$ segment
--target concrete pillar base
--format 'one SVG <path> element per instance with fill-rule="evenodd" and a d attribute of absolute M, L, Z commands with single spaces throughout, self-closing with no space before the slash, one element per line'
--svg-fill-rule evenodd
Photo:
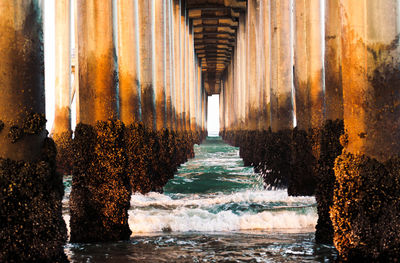
<path fill-rule="evenodd" d="M 343 147 L 340 143 L 340 137 L 344 132 L 344 125 L 343 120 L 328 120 L 322 129 L 321 134 L 321 150 L 316 173 L 317 187 L 316 185 L 315 195 L 317 203 L 318 215 L 318 219 L 315 236 L 316 242 L 324 244 L 333 244 L 333 229 L 329 211 L 332 204 L 333 191 L 335 180 L 334 166 L 335 160 L 342 152 Z"/>
<path fill-rule="evenodd" d="M 148 128 L 147 130 L 142 123 L 135 123 L 126 127 L 125 134 L 126 152 L 127 158 L 127 162 L 129 174 L 129 179 L 132 190 L 132 192 L 138 192 L 143 194 L 147 193 L 151 191 L 153 187 L 152 181 L 154 176 L 149 169 L 151 165 L 152 153 L 152 149 L 151 147 L 154 143 L 154 138 L 151 137 L 151 132 Z"/>
<path fill-rule="evenodd" d="M 239 153 L 244 162 L 244 166 L 254 166 L 255 171 L 262 174 L 265 184 L 268 189 L 277 188 L 287 188 L 291 169 L 291 130 L 280 131 L 275 133 L 270 131 L 223 131 L 222 133 L 223 139 L 232 145 L 240 148 Z"/>
<path fill-rule="evenodd" d="M 147 193 L 151 191 L 162 192 L 164 187 L 168 180 L 173 178 L 175 172 L 180 164 L 186 161 L 185 155 L 181 154 L 185 147 L 180 141 L 180 136 L 166 129 L 155 132 L 145 127 L 140 123 L 136 123 L 126 127 L 125 135 L 127 162 L 127 169 L 131 187 L 133 192 L 139 192 L 143 194 Z"/>
<path fill-rule="evenodd" d="M 306 131 L 295 128 L 292 133 L 291 144 L 291 172 L 289 177 L 288 188 L 288 194 L 291 196 L 310 196 L 314 195 L 316 185 L 315 170 L 316 165 L 317 161 L 313 154 L 314 142 L 312 137 L 315 137 L 316 131 L 315 129 Z"/>
<path fill-rule="evenodd" d="M 56 155 L 56 149 L 53 140 L 46 138 L 43 145 L 40 159 L 36 162 L 15 161 L 8 159 L 0 158 L 1 188 L 3 189 L 0 193 L 0 234 L 2 242 L 0 242 L 0 262 L 68 262 L 63 247 L 67 238 L 66 226 L 62 217 L 62 200 L 64 193 L 62 178 L 56 171 L 55 163 Z"/>
<path fill-rule="evenodd" d="M 354 262 L 396 262 L 400 257 L 400 157 L 396 156 L 383 163 L 362 154 L 354 154 L 344 151 L 335 161 L 335 172 L 336 180 L 333 193 L 333 204 L 330 213 L 334 231 L 334 244 L 343 260 Z"/>
<path fill-rule="evenodd" d="M 261 173 L 264 179 L 264 182 L 268 189 L 277 188 L 286 188 L 288 185 L 291 169 L 290 162 L 291 164 L 291 130 L 284 130 L 276 132 L 268 132 L 267 136 L 264 140 L 265 154 L 261 163 L 262 168 Z"/>
<path fill-rule="evenodd" d="M 62 175 L 70 175 L 72 174 L 74 155 L 72 141 L 73 143 L 72 136 L 72 131 L 69 131 L 58 134 L 54 134 L 52 137 L 55 142 L 57 147 L 57 172 L 61 174 Z"/>
<path fill-rule="evenodd" d="M 123 240 L 128 240 L 130 236 L 131 232 L 128 225 L 128 211 L 130 204 L 131 189 L 125 168 L 126 164 L 126 158 L 124 150 L 124 126 L 122 122 L 118 121 L 98 121 L 95 127 L 83 124 L 79 124 L 76 129 L 74 143 L 75 155 L 74 170 L 70 202 L 71 216 L 70 225 L 71 231 L 70 242 L 99 242 Z"/>

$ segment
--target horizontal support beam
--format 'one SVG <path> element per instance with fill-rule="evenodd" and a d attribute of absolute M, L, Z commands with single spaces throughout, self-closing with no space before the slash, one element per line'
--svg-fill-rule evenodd
<path fill-rule="evenodd" d="M 222 44 L 232 46 L 236 45 L 235 44 L 235 40 L 228 39 L 222 38 L 203 38 L 201 39 L 195 39 L 195 43 L 198 44 Z"/>
<path fill-rule="evenodd" d="M 224 27 L 216 26 L 214 27 L 204 27 L 206 28 L 200 27 L 195 27 L 194 29 L 194 33 L 204 33 L 202 34 L 211 33 L 225 33 L 230 34 L 235 36 L 236 34 L 236 29 L 229 27 Z"/>
<path fill-rule="evenodd" d="M 224 18 L 228 18 L 235 19 L 239 18 L 240 14 L 239 12 L 235 12 L 233 9 L 229 8 L 222 8 L 212 9 L 208 8 L 210 9 L 189 9 L 188 15 L 190 19 L 195 19 L 202 18 L 200 19 L 218 18 L 216 19 Z"/>
<path fill-rule="evenodd" d="M 196 55 L 200 58 L 208 57 L 212 57 L 217 56 L 222 57 L 220 56 L 229 57 L 230 59 L 231 55 L 232 54 L 224 53 L 220 53 L 214 52 L 212 53 L 201 53 Z"/>
<path fill-rule="evenodd" d="M 214 28 L 218 27 L 222 28 L 224 27 L 228 27 L 236 29 L 238 26 L 238 24 L 234 25 L 223 23 L 221 23 L 217 25 L 203 24 L 193 24 L 193 27 L 196 28 L 200 27 L 203 28 Z"/>
<path fill-rule="evenodd" d="M 206 47 L 220 49 L 232 50 L 232 45 L 223 44 L 215 43 L 195 43 L 195 49 L 205 49 Z"/>
<path fill-rule="evenodd" d="M 196 39 L 196 37 L 201 38 L 203 38 L 205 36 L 217 36 L 225 38 L 230 38 L 235 39 L 236 34 L 232 33 L 224 32 L 195 32 L 194 35 Z"/>
<path fill-rule="evenodd" d="M 230 49 L 225 49 L 209 48 L 205 48 L 203 49 L 196 49 L 197 54 L 211 54 L 209 53 L 214 54 L 212 53 L 224 54 L 231 55 L 232 53 Z"/>
<path fill-rule="evenodd" d="M 211 10 L 215 8 L 231 8 L 236 10 L 237 11 L 245 11 L 247 6 L 247 5 L 246 1 L 232 0 L 227 0 L 226 2 L 225 0 L 223 5 L 219 4 L 211 4 L 207 1 L 197 1 L 193 3 L 194 2 L 188 1 L 187 4 L 187 9 L 191 10 L 192 9 L 205 9 L 205 10 L 209 9 Z"/>
<path fill-rule="evenodd" d="M 201 27 L 208 26 L 214 26 L 212 27 L 223 26 L 238 27 L 239 23 L 236 21 L 234 21 L 230 18 L 222 18 L 218 19 L 212 18 L 208 18 L 210 19 L 193 19 L 193 25 L 194 27 L 203 26 Z"/>

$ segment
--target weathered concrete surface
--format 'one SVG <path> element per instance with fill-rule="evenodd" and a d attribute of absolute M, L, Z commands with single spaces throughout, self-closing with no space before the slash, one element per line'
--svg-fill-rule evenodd
<path fill-rule="evenodd" d="M 261 88 L 262 90 L 262 102 L 262 123 L 260 128 L 263 130 L 268 130 L 271 126 L 271 112 L 270 108 L 271 78 L 271 29 L 270 25 L 271 21 L 270 12 L 270 1 L 268 0 L 266 1 L 262 1 L 260 10 L 263 21 L 260 21 L 260 26 L 263 33 L 263 46 L 264 50 L 263 65 L 263 71 L 261 74 L 264 78 L 264 83 Z"/>
<path fill-rule="evenodd" d="M 55 58 L 56 62 L 55 63 L 55 115 L 52 134 L 59 134 L 71 131 L 71 112 L 70 108 L 71 98 L 71 59 L 70 24 L 71 18 L 70 14 L 71 6 L 70 0 L 62 0 L 60 1 L 56 1 L 55 6 L 56 11 L 55 16 L 56 17 L 55 24 L 55 37 L 56 41 Z"/>
<path fill-rule="evenodd" d="M 130 124 L 141 120 L 140 95 L 139 68 L 139 52 L 137 44 L 139 36 L 138 32 L 139 30 L 138 17 L 135 15 L 138 10 L 138 1 L 126 0 L 118 0 L 117 4 L 118 12 L 118 56 L 119 90 L 119 99 L 120 119 L 126 124 Z"/>
<path fill-rule="evenodd" d="M 61 211 L 61 202 L 63 195 L 62 177 L 56 173 L 55 168 L 56 149 L 53 141 L 47 138 L 45 129 L 44 68 L 42 10 L 41 1 L 32 0 L 26 1 L 19 1 L 1 1 L 0 6 L 0 27 L 2 31 L 0 35 L 0 82 L 2 86 L 2 94 L 0 98 L 0 170 L 1 176 L 0 211 L 0 262 L 67 262 L 63 249 L 66 239 L 66 230 Z"/>
<path fill-rule="evenodd" d="M 159 131 L 167 127 L 166 110 L 166 92 L 165 94 L 167 76 L 166 75 L 166 37 L 165 32 L 166 28 L 166 0 L 155 0 L 154 13 L 155 17 L 154 26 L 154 44 L 155 42 L 154 51 L 154 61 L 155 69 L 154 67 L 155 101 L 156 123 L 156 130 Z"/>
<path fill-rule="evenodd" d="M 72 140 L 71 121 L 71 46 L 70 25 L 71 27 L 71 16 L 70 12 L 71 8 L 71 4 L 70 0 L 62 0 L 55 3 L 56 15 L 55 26 L 56 37 L 55 35 L 56 45 L 55 56 L 56 64 L 55 73 L 56 77 L 55 86 L 55 116 L 52 131 L 52 136 L 57 146 L 57 162 L 58 172 L 65 174 L 72 174 L 72 153 L 71 144 Z"/>
<path fill-rule="evenodd" d="M 295 38 L 294 49 L 294 84 L 295 90 L 296 112 L 297 127 L 301 130 L 307 130 L 311 128 L 311 108 L 310 95 L 309 70 L 308 56 L 309 56 L 307 41 L 308 36 L 307 23 L 308 14 L 307 10 L 306 1 L 294 1 L 295 19 L 295 33 L 294 40 Z"/>
<path fill-rule="evenodd" d="M 317 161 L 320 154 L 320 129 L 322 128 L 323 120 L 324 101 L 323 94 L 323 84 L 322 49 L 323 45 L 322 38 L 322 20 L 321 16 L 322 12 L 321 1 L 315 0 L 307 1 L 294 1 L 295 28 L 294 33 L 294 87 L 297 127 L 293 130 L 292 137 L 292 173 L 288 189 L 289 195 L 313 195 L 315 190 Z"/>
<path fill-rule="evenodd" d="M 1 3 L 1 23 L 2 33 L 0 37 L 0 56 L 1 68 L 0 81 L 2 84 L 2 94 L 0 97 L 0 117 L 5 126 L 0 136 L 0 156 L 16 160 L 34 161 L 39 158 L 42 144 L 46 134 L 44 130 L 35 135 L 23 136 L 24 134 L 29 135 L 29 132 L 25 132 L 25 122 L 32 113 L 45 114 L 44 87 L 44 69 L 43 38 L 41 8 L 38 1 L 17 1 L 10 3 Z"/>
<path fill-rule="evenodd" d="M 335 163 L 335 173 L 336 177 L 331 214 L 334 231 L 334 243 L 342 258 L 349 260 L 390 261 L 400 258 L 400 253 L 399 192 L 398 160 L 400 137 L 399 122 L 400 107 L 399 92 L 399 54 L 398 1 L 383 1 L 363 0 L 357 7 L 350 0 L 342 0 L 341 4 L 342 18 L 342 70 L 343 84 L 344 122 L 346 134 L 341 140 L 344 150 Z"/>
<path fill-rule="evenodd" d="M 325 76 L 325 92 L 324 101 L 325 117 L 326 121 L 320 133 L 320 149 L 317 169 L 314 169 L 317 181 L 317 185 L 315 195 L 317 201 L 318 215 L 318 222 L 316 228 L 316 242 L 328 244 L 333 243 L 333 229 L 332 222 L 330 218 L 330 208 L 333 203 L 333 192 L 335 181 L 334 166 L 335 160 L 341 153 L 343 148 L 340 144 L 339 139 L 344 132 L 343 115 L 342 69 L 341 60 L 341 27 L 339 25 L 341 20 L 340 13 L 340 5 L 339 1 L 327 0 L 325 3 L 325 64 L 324 72 Z"/>
<path fill-rule="evenodd" d="M 325 3 L 325 66 L 325 107 L 325 115 L 327 120 L 337 120 L 335 119 L 343 120 L 343 102 L 342 79 L 341 54 L 341 27 L 337 25 L 341 24 L 340 11 L 340 6 L 339 1 L 333 0 L 326 0 Z"/>
<path fill-rule="evenodd" d="M 323 43 L 321 33 L 322 22 L 321 11 L 321 1 L 317 0 L 311 0 L 307 1 L 294 1 L 296 30 L 295 31 L 295 39 L 294 58 L 295 66 L 294 79 L 296 99 L 296 112 L 297 126 L 299 129 L 307 131 L 312 128 L 321 128 L 323 124 L 323 112 L 324 106 L 323 87 L 322 50 Z M 318 153 L 314 154 L 318 157 Z"/>
<path fill-rule="evenodd" d="M 81 123 L 77 126 L 73 143 L 74 153 L 73 181 L 70 200 L 71 218 L 70 224 L 71 232 L 70 242 L 94 242 L 124 240 L 129 238 L 130 232 L 127 220 L 127 213 L 131 192 L 126 173 L 123 169 L 127 158 L 123 155 L 123 122 L 114 120 L 118 117 L 117 109 L 115 49 L 113 34 L 113 1 L 104 2 L 79 0 L 78 4 L 79 80 L 79 107 Z M 123 93 L 123 100 L 127 94 Z"/>
<path fill-rule="evenodd" d="M 257 28 L 257 24 L 259 19 L 257 11 L 259 7 L 256 0 L 248 0 L 248 6 L 246 16 L 247 21 L 246 26 L 247 56 L 246 54 L 247 64 L 247 72 L 249 80 L 247 83 L 246 92 L 248 93 L 247 108 L 247 128 L 252 131 L 258 130 L 259 99 L 260 100 L 259 94 L 260 86 L 257 80 L 257 56 L 261 56 L 261 54 L 257 54 L 262 50 L 257 48 L 258 41 Z"/>
<path fill-rule="evenodd" d="M 76 123 L 78 123 L 81 121 L 80 116 L 80 112 L 79 107 L 80 109 L 79 90 L 79 70 L 78 55 L 79 51 L 78 48 L 79 44 L 78 27 L 78 16 L 74 15 L 74 29 L 75 47 L 73 56 L 74 60 L 70 62 L 72 63 L 73 61 L 74 67 L 73 65 L 74 80 L 73 84 L 75 101 L 76 107 L 75 106 L 76 112 Z M 72 1 L 73 9 L 75 14 L 78 14 L 78 1 Z"/>
<path fill-rule="evenodd" d="M 155 91 L 153 74 L 155 69 L 153 69 L 155 58 L 155 43 L 153 38 L 155 37 L 154 30 L 154 22 L 153 15 L 155 11 L 153 5 L 153 1 L 138 1 L 138 11 L 139 33 L 140 73 L 141 104 L 142 120 L 145 126 L 154 129 L 156 128 L 155 95 Z"/>
<path fill-rule="evenodd" d="M 85 124 L 94 125 L 96 121 L 100 120 L 104 121 L 111 118 L 117 118 L 117 101 L 115 83 L 115 52 L 113 34 L 112 1 L 101 2 L 94 0 L 78 0 L 78 44 L 79 82 L 79 103 L 80 121 Z"/>
<path fill-rule="evenodd" d="M 165 73 L 166 77 L 165 95 L 166 99 L 166 126 L 168 130 L 172 131 L 175 127 L 175 111 L 173 111 L 173 104 L 175 95 L 174 94 L 175 85 L 174 70 L 175 72 L 174 62 L 173 49 L 174 43 L 173 20 L 172 8 L 173 0 L 166 0 L 166 8 L 165 12 L 166 16 L 165 28 L 166 44 L 166 55 L 165 59 L 166 69 Z"/>
<path fill-rule="evenodd" d="M 271 99 L 271 119 L 272 117 L 271 127 L 273 132 L 293 128 L 293 114 L 292 91 L 293 69 L 291 59 L 291 55 L 292 51 L 291 47 L 292 43 L 290 35 L 291 29 L 291 10 L 290 1 L 285 1 L 271 0 L 271 36 L 271 50 L 272 54 L 271 59 L 272 70 Z"/>
<path fill-rule="evenodd" d="M 197 69 L 195 64 L 194 41 L 193 26 L 189 21 L 188 27 L 189 31 L 188 40 L 188 61 L 189 59 L 188 68 L 188 81 L 189 81 L 187 89 L 189 93 L 189 99 L 188 101 L 190 121 L 190 131 L 195 132 L 196 130 L 196 124 L 197 120 L 196 111 L 196 98 L 197 100 L 196 91 L 195 74 L 197 73 Z"/>
<path fill-rule="evenodd" d="M 190 77 L 192 73 L 192 62 L 190 56 L 190 42 L 191 30 L 189 26 L 189 19 L 187 13 L 186 7 L 184 4 L 183 15 L 182 17 L 185 35 L 184 38 L 184 67 L 184 98 L 183 102 L 184 106 L 185 130 L 190 132 L 191 128 L 191 117 L 190 106 L 191 100 L 190 102 L 191 84 Z"/>

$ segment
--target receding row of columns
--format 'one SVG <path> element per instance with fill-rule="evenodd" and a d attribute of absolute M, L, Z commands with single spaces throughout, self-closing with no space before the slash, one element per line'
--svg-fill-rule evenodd
<path fill-rule="evenodd" d="M 223 85 L 226 90 L 223 94 L 221 100 L 221 111 L 226 113 L 226 117 L 221 119 L 221 127 L 234 130 L 265 130 L 271 127 L 275 131 L 293 127 L 293 101 L 292 97 L 293 83 L 292 48 L 291 26 L 292 22 L 292 1 L 248 1 L 247 13 L 240 15 L 237 42 L 235 48 L 232 62 L 233 66 L 227 68 Z M 228 85 L 231 73 L 234 80 Z"/>
<path fill-rule="evenodd" d="M 97 1 L 77 1 L 77 54 L 79 93 L 79 122 L 92 124 L 98 120 L 103 120 L 119 118 L 126 124 L 142 121 L 148 127 L 155 130 L 163 129 L 205 131 L 204 114 L 197 114 L 205 110 L 203 100 L 207 97 L 202 84 L 201 67 L 194 50 L 194 36 L 192 26 L 183 2 L 168 0 L 138 1 L 108 1 L 104 4 Z M 55 133 L 70 129 L 70 108 L 70 97 L 64 94 L 71 94 L 70 87 L 69 61 L 70 49 L 69 41 L 70 16 L 67 7 L 71 2 L 66 0 L 57 2 L 57 31 L 56 39 L 57 43 L 56 82 L 56 120 L 54 129 Z M 117 18 L 113 17 L 113 9 L 117 10 Z M 116 31 L 117 38 L 113 37 Z"/>
<path fill-rule="evenodd" d="M 337 87 L 324 89 L 325 85 L 331 87 L 333 80 L 325 81 L 323 77 L 337 79 L 341 76 L 332 76 L 339 70 L 336 63 L 329 58 L 337 54 L 338 43 L 333 41 L 326 41 L 326 61 L 335 72 L 323 72 L 322 34 L 321 1 L 272 1 L 248 1 L 247 13 L 241 15 L 233 61 L 235 70 L 231 72 L 227 69 L 226 80 L 229 74 L 234 74 L 235 81 L 232 87 L 234 94 L 233 98 L 235 107 L 239 112 L 221 120 L 221 127 L 229 127 L 229 129 L 254 130 L 264 130 L 270 128 L 275 131 L 294 127 L 294 116 L 296 116 L 297 127 L 304 129 L 322 126 L 324 115 L 334 119 L 341 118 L 341 113 L 335 114 L 330 111 L 341 111 L 332 105 L 340 102 L 340 95 L 335 101 L 330 97 L 328 102 L 324 103 L 324 93 L 335 94 L 340 92 L 340 82 Z M 327 19 L 332 19 L 333 23 L 327 23 L 332 31 L 338 27 L 333 26 L 336 12 L 330 6 L 338 1 L 327 1 Z M 330 109 L 322 109 L 329 103 Z M 222 108 L 229 104 L 221 104 Z M 240 105 L 242 100 L 246 105 Z M 225 96 L 221 101 L 226 101 Z"/>
<path fill-rule="evenodd" d="M 173 175 L 177 166 L 193 154 L 193 145 L 200 142 L 206 130 L 207 95 L 203 86 L 201 64 L 195 53 L 193 28 L 183 1 L 177 0 L 126 1 L 68 0 L 57 0 L 55 6 L 56 65 L 55 70 L 55 117 L 52 134 L 56 144 L 48 138 L 45 129 L 44 49 L 43 40 L 43 0 L 0 1 L 0 81 L 3 89 L 0 99 L 0 171 L 2 175 L 1 210 L 1 235 L 6 241 L 0 245 L 0 261 L 67 262 L 63 249 L 67 236 L 65 224 L 62 218 L 62 200 L 64 192 L 61 173 L 56 172 L 61 159 L 68 155 L 69 160 L 61 160 L 74 169 L 70 203 L 71 219 L 71 238 L 78 242 L 129 239 L 130 232 L 126 217 L 131 191 L 159 191 Z M 71 102 L 74 95 L 77 102 L 77 128 L 72 142 L 71 119 Z M 75 55 L 73 72 L 71 54 L 71 26 L 75 26 Z M 70 152 L 57 158 L 56 146 L 60 154 L 66 145 Z M 69 138 L 58 141 L 63 135 Z M 73 84 L 70 76 L 75 73 Z M 69 12 L 75 9 L 73 18 Z"/>
<path fill-rule="evenodd" d="M 376 215 L 390 210 L 400 199 L 397 189 L 399 177 L 397 172 L 393 172 L 393 165 L 398 163 L 400 110 L 399 93 L 399 0 L 384 1 L 362 0 L 356 4 L 351 0 L 290 0 L 286 1 L 270 0 L 260 1 L 248 0 L 246 14 L 241 14 L 236 45 L 231 63 L 225 71 L 221 87 L 220 110 L 221 132 L 227 140 L 241 147 L 241 156 L 250 156 L 250 161 L 259 171 L 265 170 L 266 183 L 279 181 L 285 166 L 290 166 L 287 185 L 289 193 L 302 194 L 292 190 L 297 185 L 312 186 L 308 194 L 316 194 L 319 216 L 316 239 L 323 242 L 333 242 L 343 259 L 353 260 L 362 258 L 385 261 L 398 257 L 399 234 L 398 222 L 399 210 L 388 212 L 390 219 L 382 215 L 376 222 Z M 285 158 L 286 162 L 278 167 L 273 164 Z M 390 228 L 391 230 L 377 230 L 379 234 L 370 229 Z M 267 180 L 275 172 L 276 180 Z"/>
<path fill-rule="evenodd" d="M 235 79 L 231 88 L 235 94 L 232 98 L 237 114 L 231 112 L 229 116 L 221 119 L 221 127 L 229 127 L 229 129 L 254 130 L 271 129 L 275 131 L 294 127 L 294 117 L 298 128 L 307 130 L 314 127 L 320 127 L 326 119 L 343 119 L 343 105 L 341 63 L 341 30 L 338 24 L 340 20 L 340 1 L 325 1 L 325 7 L 320 6 L 323 2 L 316 0 L 286 1 L 270 1 L 248 1 L 247 14 L 241 14 L 236 47 L 233 58 L 234 71 L 227 70 L 225 77 L 226 82 L 229 74 L 233 74 Z M 222 103 L 220 107 L 226 107 L 220 111 L 228 112 L 227 104 Z M 325 11 L 325 18 L 322 11 L 323 7 Z M 220 101 L 226 101 L 225 97 Z"/>

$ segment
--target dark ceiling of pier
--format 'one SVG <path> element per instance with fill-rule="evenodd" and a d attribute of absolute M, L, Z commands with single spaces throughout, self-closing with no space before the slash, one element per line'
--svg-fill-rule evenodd
<path fill-rule="evenodd" d="M 226 67 L 230 62 L 236 42 L 236 35 L 239 22 L 240 13 L 246 11 L 247 0 L 186 0 L 186 7 L 188 16 L 193 26 L 195 49 L 198 57 L 201 61 L 204 83 L 208 95 L 220 93 L 221 77 Z"/>

